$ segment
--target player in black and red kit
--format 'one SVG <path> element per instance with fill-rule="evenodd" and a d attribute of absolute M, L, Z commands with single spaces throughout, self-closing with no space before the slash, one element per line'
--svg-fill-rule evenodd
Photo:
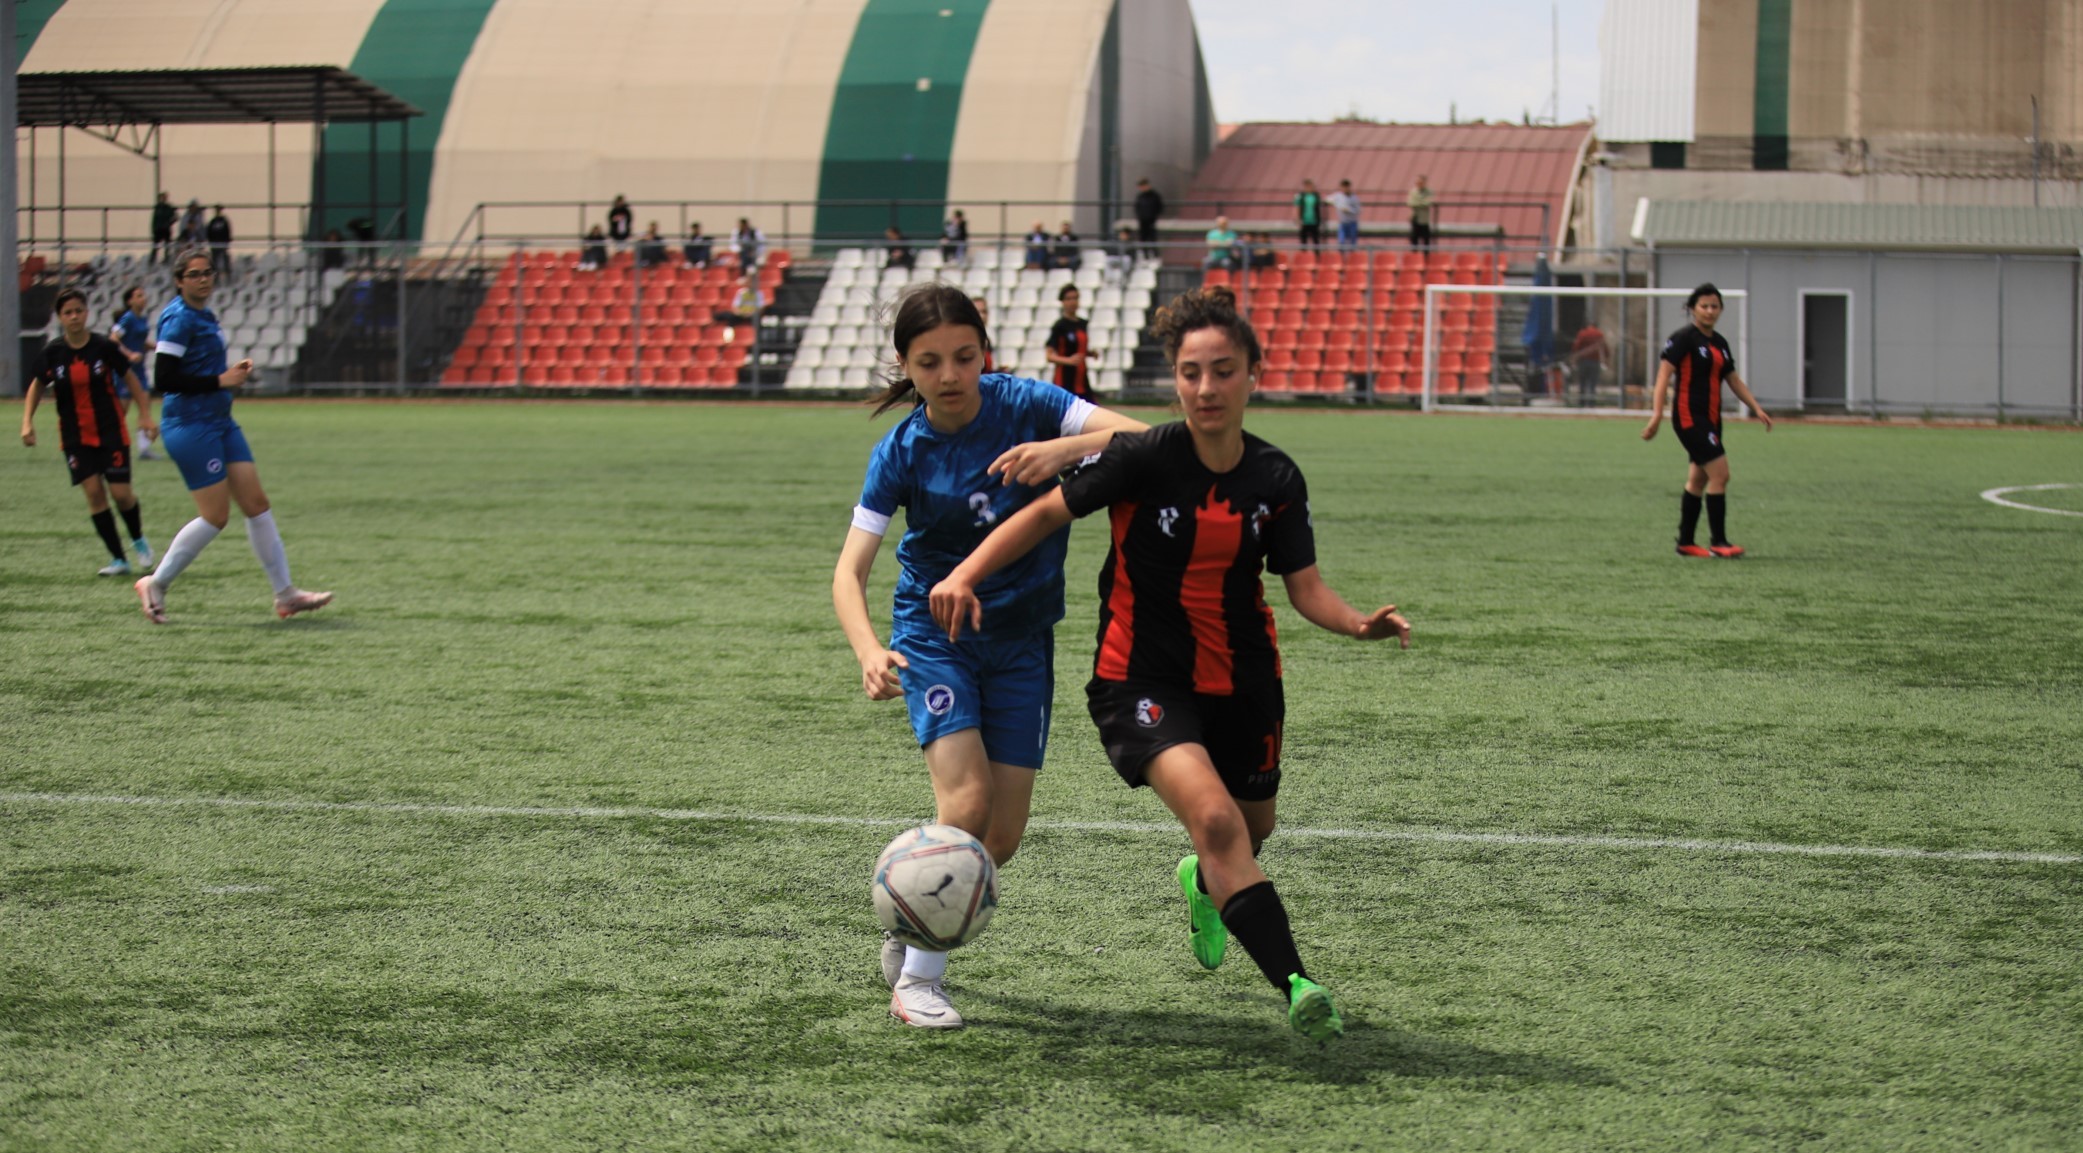
<path fill-rule="evenodd" d="M 1137 434 L 1118 434 L 1097 459 L 1002 524 L 929 595 L 936 621 L 953 634 L 982 622 L 976 584 L 1076 517 L 1110 507 L 1112 545 L 1101 574 L 1099 646 L 1087 700 L 1110 759 L 1128 785 L 1149 785 L 1184 824 L 1196 849 L 1177 869 L 1191 912 L 1193 952 L 1204 967 L 1217 967 L 1232 932 L 1288 1003 L 1291 1026 L 1321 1042 L 1343 1031 L 1328 993 L 1306 976 L 1281 900 L 1255 859 L 1274 827 L 1285 711 L 1276 630 L 1259 578 L 1267 568 L 1282 577 L 1292 606 L 1314 625 L 1360 639 L 1408 638 L 1409 626 L 1392 605 L 1361 614 L 1326 585 L 1317 569 L 1306 483 L 1291 458 L 1243 429 L 1245 406 L 1261 367 L 1261 347 L 1227 287 L 1185 293 L 1159 312 L 1154 328 L 1163 338 L 1185 420 Z"/>
<path fill-rule="evenodd" d="M 1047 361 L 1054 366 L 1054 382 L 1081 399 L 1091 400 L 1089 360 L 1091 353 L 1087 320 L 1077 315 L 1081 295 L 1075 285 L 1065 284 L 1058 294 L 1063 313 L 1054 324 L 1045 348 Z"/>
<path fill-rule="evenodd" d="M 1726 537 L 1725 494 L 1730 473 L 1721 431 L 1721 390 L 1724 381 L 1771 431 L 1773 418 L 1757 401 L 1738 374 L 1728 341 L 1714 330 L 1723 309 L 1723 298 L 1712 283 L 1698 286 L 1685 303 L 1691 322 L 1667 339 L 1658 373 L 1651 416 L 1641 435 L 1647 441 L 1657 436 L 1666 400 L 1675 385 L 1674 416 L 1678 436 L 1690 458 L 1676 551 L 1680 556 L 1735 559 L 1745 552 Z M 1696 527 L 1703 504 L 1710 518 L 1710 547 L 1702 548 L 1695 543 Z"/>
<path fill-rule="evenodd" d="M 141 511 L 131 485 L 130 441 L 116 384 L 126 382 L 137 410 L 141 430 L 155 435 L 149 401 L 128 354 L 113 339 L 87 331 L 88 307 L 84 293 L 70 288 L 59 293 L 55 303 L 62 334 L 45 346 L 25 397 L 21 436 L 25 447 L 37 444 L 33 420 L 42 393 L 48 389 L 59 414 L 60 441 L 73 485 L 83 488 L 93 524 L 113 559 L 98 575 L 126 575 L 131 568 L 109 507 L 111 497 L 125 521 L 142 568 L 149 570 L 155 560 L 143 532 Z"/>

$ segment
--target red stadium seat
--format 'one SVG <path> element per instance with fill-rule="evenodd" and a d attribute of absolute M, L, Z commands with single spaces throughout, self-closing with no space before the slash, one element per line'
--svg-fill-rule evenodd
<path fill-rule="evenodd" d="M 1353 371 L 1356 367 L 1350 350 L 1343 348 L 1330 348 L 1323 353 L 1323 365 L 1326 371 L 1341 373 Z"/>
<path fill-rule="evenodd" d="M 1291 389 L 1290 378 L 1286 372 L 1266 371 L 1261 376 L 1259 387 L 1261 391 L 1272 392 L 1285 392 Z"/>
<path fill-rule="evenodd" d="M 1323 353 L 1319 348 L 1311 347 L 1296 349 L 1294 363 L 1300 372 L 1313 372 L 1321 369 L 1323 364 Z"/>
<path fill-rule="evenodd" d="M 1204 271 L 1202 282 L 1204 286 L 1224 286 L 1233 284 L 1233 278 L 1230 270 L 1223 268 L 1209 268 Z"/>

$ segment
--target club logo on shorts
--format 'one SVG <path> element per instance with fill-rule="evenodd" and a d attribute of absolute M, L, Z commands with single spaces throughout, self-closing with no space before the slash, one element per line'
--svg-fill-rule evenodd
<path fill-rule="evenodd" d="M 1713 432 L 1708 432 L 1707 439 L 1710 445 L 1719 445 L 1718 434 Z"/>
<path fill-rule="evenodd" d="M 224 466 L 222 460 L 218 458 L 211 458 L 206 465 L 206 469 L 209 473 L 213 474 L 222 473 Z"/>
<path fill-rule="evenodd" d="M 1136 720 L 1141 727 L 1154 728 L 1162 721 L 1165 709 L 1152 699 L 1146 697 L 1139 700 L 1136 705 Z"/>
<path fill-rule="evenodd" d="M 937 684 L 927 689 L 923 698 L 927 711 L 934 716 L 944 716 L 952 709 L 955 699 L 953 690 L 945 684 Z"/>

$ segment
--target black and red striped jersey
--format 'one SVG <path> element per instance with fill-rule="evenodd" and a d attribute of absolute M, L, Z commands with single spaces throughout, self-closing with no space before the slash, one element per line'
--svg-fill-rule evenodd
<path fill-rule="evenodd" d="M 1088 323 L 1083 317 L 1059 317 L 1052 327 L 1046 348 L 1060 356 L 1075 357 L 1089 349 L 1089 336 Z M 1054 383 L 1081 398 L 1090 399 L 1091 394 L 1088 368 L 1085 361 L 1072 364 L 1055 364 Z"/>
<path fill-rule="evenodd" d="M 1197 457 L 1187 425 L 1175 422 L 1140 433 L 1115 435 L 1106 450 L 1063 482 L 1064 501 L 1075 516 L 1110 507 L 1111 546 L 1098 583 L 1101 607 L 1095 675 L 1103 680 L 1188 686 L 1205 695 L 1234 695 L 1277 686 L 1281 672 L 1274 618 L 1264 599 L 1261 574 L 1268 569 L 1279 576 L 1309 568 L 1317 562 L 1303 474 L 1285 453 L 1247 432 L 1240 464 L 1225 473 L 1210 472 Z"/>
<path fill-rule="evenodd" d="M 1706 333 L 1689 323 L 1668 338 L 1661 358 L 1674 367 L 1674 418 L 1679 429 L 1699 427 L 1718 429 L 1721 421 L 1721 399 L 1724 381 L 1735 371 L 1734 356 L 1729 344 L 1718 332 Z"/>
<path fill-rule="evenodd" d="M 61 445 L 67 449 L 86 447 L 125 448 L 128 444 L 128 433 L 122 417 L 122 376 L 131 366 L 129 357 L 116 342 L 103 335 L 89 333 L 86 344 L 75 350 L 62 336 L 46 344 L 36 376 L 56 404 L 59 415 Z"/>

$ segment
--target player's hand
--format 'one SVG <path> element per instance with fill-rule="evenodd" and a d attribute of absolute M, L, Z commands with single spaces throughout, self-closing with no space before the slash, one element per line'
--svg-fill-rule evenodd
<path fill-rule="evenodd" d="M 34 447 L 37 442 L 36 436 L 33 428 L 24 426 L 21 435 L 22 441 L 25 447 Z"/>
<path fill-rule="evenodd" d="M 246 383 L 253 371 L 253 362 L 249 359 L 243 359 L 236 364 L 232 365 L 220 380 L 220 386 L 227 389 L 240 387 Z"/>
<path fill-rule="evenodd" d="M 1762 408 L 1754 408 L 1753 410 L 1758 418 L 1764 425 L 1768 433 L 1772 430 L 1775 422 L 1771 415 Z"/>
<path fill-rule="evenodd" d="M 1410 623 L 1398 613 L 1396 605 L 1388 605 L 1378 609 L 1363 619 L 1356 635 L 1359 640 L 1381 640 L 1393 636 L 1399 639 L 1401 647 L 1405 649 L 1409 648 Z"/>
<path fill-rule="evenodd" d="M 1654 439 L 1657 434 L 1660 427 L 1660 419 L 1651 419 L 1642 431 L 1641 436 L 1645 441 Z"/>
<path fill-rule="evenodd" d="M 1008 486 L 1017 483 L 1032 486 L 1040 485 L 1055 477 L 1066 467 L 1075 461 L 1062 446 L 1061 441 L 1026 442 L 1013 447 L 994 460 L 987 468 L 987 474 L 1004 476 L 1002 483 Z"/>
<path fill-rule="evenodd" d="M 140 430 L 149 438 L 157 440 L 159 436 L 159 427 L 157 423 L 149 421 L 142 421 L 139 426 Z"/>
<path fill-rule="evenodd" d="M 898 670 L 908 669 L 908 661 L 902 654 L 891 650 L 881 650 L 869 658 L 862 661 L 863 687 L 868 699 L 880 701 L 901 697 L 903 692 Z"/>
<path fill-rule="evenodd" d="M 929 595 L 929 602 L 936 624 L 947 630 L 949 642 L 958 640 L 965 622 L 973 630 L 981 630 L 981 604 L 968 582 L 951 575 L 934 586 Z"/>

